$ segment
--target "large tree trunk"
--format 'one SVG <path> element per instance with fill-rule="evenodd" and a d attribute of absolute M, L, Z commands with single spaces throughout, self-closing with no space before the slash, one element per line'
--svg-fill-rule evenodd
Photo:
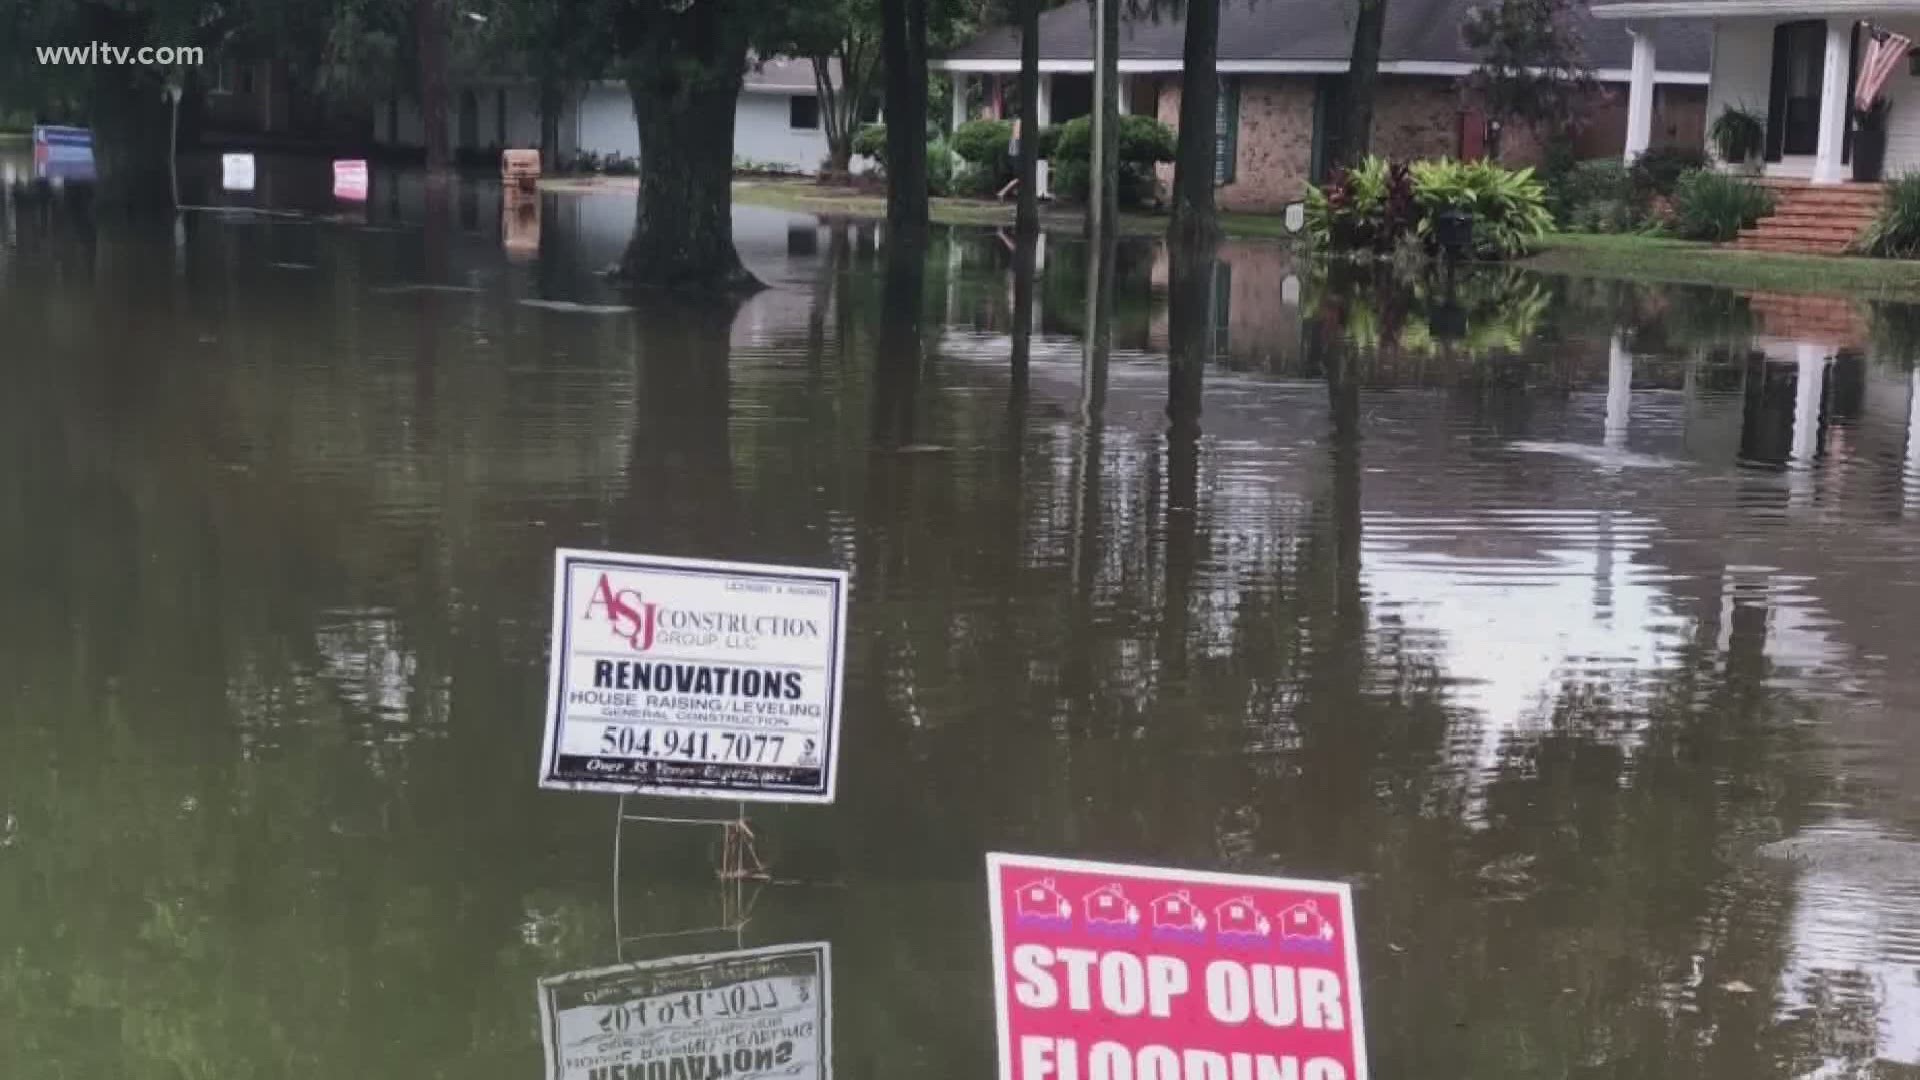
<path fill-rule="evenodd" d="M 1021 27 L 1021 63 L 1018 86 L 1021 139 L 1017 164 L 1018 194 L 1016 221 L 1016 236 L 1026 238 L 1035 235 L 1038 229 L 1038 187 L 1037 170 L 1040 127 L 1038 123 L 1039 105 L 1039 28 L 1040 0 L 1019 0 Z"/>
<path fill-rule="evenodd" d="M 928 93 L 926 0 L 882 0 L 883 60 L 886 78 L 885 113 L 887 133 L 888 223 L 895 232 L 923 232 L 929 220 L 926 127 Z"/>
<path fill-rule="evenodd" d="M 731 189 L 734 122 L 745 57 L 744 50 L 732 58 L 717 58 L 714 72 L 691 78 L 678 77 L 671 67 L 650 63 L 628 82 L 638 126 L 640 157 L 636 225 L 621 265 L 621 278 L 636 284 L 684 289 L 731 292 L 759 287 L 739 259 L 731 234 Z"/>
<path fill-rule="evenodd" d="M 94 137 L 94 160 L 97 179 L 96 198 L 103 204 L 143 207 L 162 207 L 170 204 L 170 107 L 160 82 L 133 66 L 100 65 L 93 69 L 89 108 Z"/>
<path fill-rule="evenodd" d="M 413 0 L 418 64 L 418 93 L 422 120 L 426 167 L 430 175 L 442 173 L 448 169 L 450 161 L 448 134 L 448 57 L 450 30 L 442 0 Z"/>
<path fill-rule="evenodd" d="M 539 93 L 540 127 L 540 152 L 543 171 L 549 173 L 560 172 L 559 126 L 565 100 L 565 89 L 557 79 L 549 79 L 542 82 Z"/>
<path fill-rule="evenodd" d="M 1388 0 L 1359 0 L 1351 55 L 1345 90 L 1346 102 L 1345 118 L 1339 141 L 1339 164 L 1353 164 L 1365 158 L 1370 153 L 1375 93 Z"/>
<path fill-rule="evenodd" d="M 1181 97 L 1170 234 L 1173 244 L 1208 244 L 1217 234 L 1215 187 L 1217 145 L 1216 132 L 1219 87 L 1217 69 L 1220 0 L 1187 0 Z"/>
<path fill-rule="evenodd" d="M 1103 30 L 1105 42 L 1104 57 L 1099 76 L 1101 90 L 1100 99 L 1094 106 L 1101 111 L 1103 130 L 1102 145 L 1099 152 L 1104 178 L 1102 186 L 1100 219 L 1105 229 L 1112 230 L 1117 224 L 1119 201 L 1119 102 L 1118 71 L 1120 0 L 1095 0 L 1104 10 Z"/>

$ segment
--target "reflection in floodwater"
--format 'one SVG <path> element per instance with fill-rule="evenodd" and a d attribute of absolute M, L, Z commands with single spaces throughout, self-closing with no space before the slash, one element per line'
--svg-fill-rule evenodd
<path fill-rule="evenodd" d="M 538 991 L 547 1080 L 664 1080 L 669 1077 L 785 1077 L 825 1079 L 831 1075 L 832 1033 L 831 951 L 827 942 L 677 957 L 597 969 L 540 980 Z"/>
<path fill-rule="evenodd" d="M 0 975 L 0 1073 L 10 1076 L 533 1074 L 542 1051 L 525 987 L 617 956 L 604 879 L 608 801 L 537 793 L 528 766 L 545 662 L 549 554 L 560 544 L 845 566 L 852 572 L 845 786 L 835 808 L 755 815 L 759 850 L 783 880 L 742 931 L 745 942 L 830 940 L 842 974 L 832 1058 L 862 1075 L 987 1075 L 993 1045 L 979 853 L 1001 847 L 1354 881 L 1378 1069 L 1442 1077 L 1867 1075 L 1920 1065 L 1917 835 L 1920 623 L 1920 319 L 1906 308 L 1477 270 L 1455 279 L 1319 272 L 1282 247 L 1233 241 L 1196 253 L 1125 239 L 1104 254 L 1061 234 L 1026 248 L 986 230 L 939 231 L 912 253 L 874 224 L 740 207 L 737 247 L 769 289 L 718 308 L 613 290 L 601 277 L 633 223 L 630 197 L 541 196 L 536 250 L 488 182 L 434 199 L 415 175 L 375 170 L 363 221 L 336 216 L 328 182 L 263 164 L 248 213 L 188 213 L 182 243 L 26 191 L 0 208 L 0 331 L 12 369 L 0 417 Z M 707 838 L 629 835 L 624 918 L 655 931 L 711 924 Z"/>

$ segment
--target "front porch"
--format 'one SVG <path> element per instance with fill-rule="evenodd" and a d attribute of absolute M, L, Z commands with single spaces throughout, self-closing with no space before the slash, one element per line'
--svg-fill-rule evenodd
<path fill-rule="evenodd" d="M 1854 177 L 1852 98 L 1873 27 L 1920 40 L 1920 0 L 1810 0 L 1788 6 L 1773 0 L 1666 0 L 1596 5 L 1592 10 L 1599 18 L 1625 20 L 1634 36 L 1625 155 L 1630 163 L 1646 151 L 1651 131 L 1652 77 L 1657 58 L 1650 26 L 1665 19 L 1694 22 L 1713 36 L 1707 110 L 1708 124 L 1728 109 L 1742 110 L 1764 121 L 1761 173 L 1769 178 L 1818 185 L 1841 185 Z M 1893 176 L 1920 167 L 1920 81 L 1904 60 L 1894 69 L 1880 95 L 1888 100 L 1884 175 Z"/>

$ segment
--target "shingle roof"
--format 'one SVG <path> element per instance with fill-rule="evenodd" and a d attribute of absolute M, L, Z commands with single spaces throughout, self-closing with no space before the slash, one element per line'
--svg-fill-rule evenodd
<path fill-rule="evenodd" d="M 1346 62 L 1351 50 L 1354 4 L 1340 0 L 1222 0 L 1218 58 L 1223 61 L 1299 61 Z M 1461 39 L 1460 28 L 1476 0 L 1391 0 L 1382 47 L 1382 62 L 1477 63 L 1477 58 Z M 1092 28 L 1088 5 L 1075 1 L 1041 16 L 1041 60 L 1091 61 Z M 1709 66 L 1709 28 L 1703 24 L 1664 20 L 1653 23 L 1659 71 L 1706 74 Z M 1183 19 L 1169 17 L 1127 20 L 1122 26 L 1120 59 L 1180 62 L 1184 31 Z M 1576 27 L 1585 45 L 1588 62 L 1597 69 L 1627 69 L 1630 65 L 1631 39 L 1624 23 L 1595 19 L 1577 4 Z M 1018 60 L 1018 27 L 991 27 L 948 54 L 951 60 Z"/>

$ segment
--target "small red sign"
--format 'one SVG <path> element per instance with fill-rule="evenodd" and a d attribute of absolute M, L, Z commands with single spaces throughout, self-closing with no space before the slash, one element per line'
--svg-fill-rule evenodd
<path fill-rule="evenodd" d="M 1365 1080 L 1367 1072 L 1350 889 L 1343 883 L 1279 879 L 991 853 L 988 862 L 1001 1080 Z"/>

